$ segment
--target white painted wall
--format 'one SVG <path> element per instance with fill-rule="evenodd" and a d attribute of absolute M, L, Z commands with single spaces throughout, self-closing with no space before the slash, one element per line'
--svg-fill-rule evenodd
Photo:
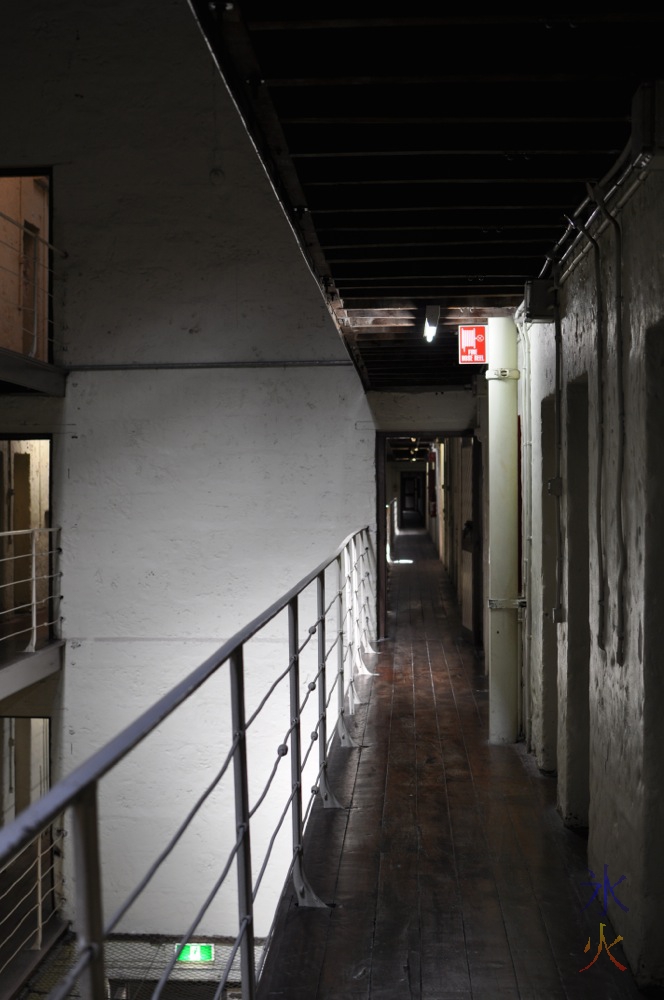
<path fill-rule="evenodd" d="M 333 550 L 349 531 L 375 519 L 373 418 L 352 366 L 322 367 L 319 362 L 348 362 L 338 334 L 185 3 L 49 4 L 30 0 L 5 25 L 0 80 L 14 99 L 3 106 L 4 162 L 12 165 L 53 164 L 53 240 L 69 254 L 59 265 L 55 294 L 56 361 L 101 368 L 70 374 L 64 401 L 0 397 L 0 428 L 7 433 L 53 434 L 53 518 L 63 529 L 63 632 L 68 648 L 55 726 L 55 777 L 67 773 Z M 219 679 L 148 741 L 102 790 L 105 905 L 110 914 L 221 763 L 228 715 L 226 685 Z M 181 934 L 192 910 L 222 868 L 218 848 L 233 843 L 232 792 L 226 789 L 187 839 L 183 854 L 120 926 L 127 932 Z M 249 665 L 251 694 L 287 663 L 277 623 L 269 639 L 255 645 Z M 283 717 L 253 738 L 251 773 L 253 794 L 287 727 Z M 222 934 L 234 932 L 233 892 L 228 892 L 202 923 L 201 932 Z M 276 874 L 261 892 L 256 933 L 264 935 L 285 869 L 283 854 Z M 313 367 L 192 368 L 187 365 L 305 361 Z M 260 819 L 254 837 L 258 846 L 267 839 Z M 71 871 L 66 894 L 73 902 Z"/>
<path fill-rule="evenodd" d="M 461 535 L 460 576 L 460 597 L 462 626 L 472 635 L 473 625 L 473 558 L 472 549 L 464 548 L 464 528 L 467 522 L 472 522 L 473 517 L 472 494 L 473 479 L 472 474 L 472 438 L 462 438 L 460 442 L 461 450 L 461 490 L 460 531 Z"/>
<path fill-rule="evenodd" d="M 664 174 L 651 170 L 619 210 L 622 239 L 623 318 L 625 390 L 625 460 L 623 512 L 627 562 L 625 581 L 625 649 L 620 662 L 617 634 L 617 591 L 619 552 L 616 488 L 619 426 L 615 307 L 615 235 L 607 228 L 600 234 L 602 287 L 608 321 L 604 331 L 606 366 L 604 395 L 603 529 L 607 590 L 605 649 L 598 643 L 598 539 L 595 524 L 596 464 L 601 430 L 597 423 L 597 305 L 592 254 L 587 254 L 565 280 L 561 292 L 563 370 L 562 435 L 563 472 L 576 476 L 584 473 L 568 458 L 576 429 L 568 420 L 568 386 L 587 377 L 589 402 L 588 461 L 589 612 L 590 641 L 589 718 L 590 747 L 589 865 L 602 882 L 605 864 L 612 884 L 626 876 L 615 892 L 629 913 L 609 899 L 609 914 L 638 980 L 643 984 L 664 979 L 664 937 L 657 913 L 664 889 L 659 847 L 663 836 L 663 761 L 659 728 L 663 704 L 661 677 L 661 569 L 664 538 L 661 527 L 661 427 L 662 317 L 661 229 L 664 218 Z M 541 657 L 545 607 L 542 597 L 542 566 L 552 539 L 546 537 L 541 517 L 542 463 L 541 405 L 555 390 L 554 331 L 549 325 L 531 327 L 532 501 L 532 561 L 528 597 L 533 630 L 530 669 L 533 750 L 545 760 L 546 696 Z M 559 784 L 559 811 L 571 822 L 574 766 L 583 766 L 582 755 L 568 756 L 580 694 L 572 695 L 575 676 L 569 672 L 574 656 L 571 636 L 579 602 L 575 598 L 575 580 L 570 578 L 570 542 L 564 539 L 562 561 L 562 602 L 566 620 L 557 626 L 557 754 L 565 772 Z M 580 484 L 563 483 L 562 518 L 576 516 L 569 497 Z"/>
<path fill-rule="evenodd" d="M 445 518 L 446 514 L 445 507 L 444 481 L 445 443 L 441 441 L 436 443 L 435 449 L 436 453 L 436 486 L 435 484 L 437 513 L 436 522 L 436 534 L 434 540 L 439 557 L 443 563 L 445 560 Z"/>
<path fill-rule="evenodd" d="M 450 391 L 411 393 L 368 392 L 367 398 L 377 430 L 392 432 L 410 432 L 414 430 L 436 434 L 444 432 L 452 433 L 471 429 L 476 426 L 478 418 L 478 399 L 470 390 L 454 389 Z"/>

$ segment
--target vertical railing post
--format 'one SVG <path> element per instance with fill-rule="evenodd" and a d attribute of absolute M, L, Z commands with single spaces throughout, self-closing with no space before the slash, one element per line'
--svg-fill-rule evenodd
<path fill-rule="evenodd" d="M 32 261 L 33 275 L 32 304 L 33 315 L 32 330 L 32 344 L 29 356 L 34 358 L 38 353 L 38 311 L 39 307 L 38 296 L 38 291 L 39 277 L 38 273 L 39 259 L 39 239 L 35 236 L 33 243 L 33 263 Z"/>
<path fill-rule="evenodd" d="M 354 660 L 358 675 L 370 676 L 372 672 L 368 670 L 364 661 L 364 645 L 363 638 L 364 632 L 362 619 L 364 612 L 362 564 L 361 536 L 355 535 L 351 541 L 351 590 L 354 654 Z"/>
<path fill-rule="evenodd" d="M 372 606 L 373 590 L 373 573 L 371 557 L 370 534 L 368 529 L 363 529 L 361 536 L 362 555 L 361 562 L 363 631 L 365 645 L 368 651 L 372 651 L 370 645 L 374 632 L 373 610 Z"/>
<path fill-rule="evenodd" d="M 317 578 L 318 655 L 319 669 L 318 698 L 319 722 L 319 790 L 325 808 L 341 808 L 340 804 L 330 789 L 327 778 L 327 694 L 326 671 L 327 646 L 326 635 L 325 582 L 325 571 L 323 570 Z"/>
<path fill-rule="evenodd" d="M 361 564 L 363 629 L 365 645 L 368 647 L 371 637 L 370 602 L 369 571 L 369 562 L 368 533 L 366 529 L 361 532 L 360 541 L 362 553 Z"/>
<path fill-rule="evenodd" d="M 356 536 L 356 564 L 357 568 L 356 575 L 357 582 L 358 624 L 358 630 L 360 646 L 360 650 L 363 651 L 365 647 L 365 637 L 366 633 L 365 622 L 365 590 L 364 567 L 364 541 L 363 536 L 361 533 Z M 360 665 L 363 660 L 360 656 Z"/>
<path fill-rule="evenodd" d="M 247 755 L 243 646 L 232 653 L 229 661 L 233 736 L 238 742 L 233 758 L 234 774 L 236 830 L 240 840 L 237 856 L 238 910 L 239 928 L 246 924 L 240 947 L 242 1000 L 254 1000 L 256 988 L 253 910 L 253 892 L 251 856 Z"/>
<path fill-rule="evenodd" d="M 52 570 L 51 577 L 52 581 L 49 590 L 53 597 L 52 604 L 52 613 L 49 617 L 53 623 L 54 634 L 57 639 L 62 638 L 61 599 L 61 529 L 58 527 L 56 531 L 51 531 L 50 540 L 50 544 L 52 547 Z"/>
<path fill-rule="evenodd" d="M 103 923 L 100 864 L 97 795 L 97 784 L 93 783 L 85 787 L 73 804 L 72 828 L 76 879 L 76 918 L 79 954 L 88 949 L 92 955 L 80 978 L 80 994 L 83 1000 L 106 1000 Z"/>
<path fill-rule="evenodd" d="M 355 715 L 354 656 L 354 628 L 352 590 L 352 542 L 349 542 L 344 550 L 344 564 L 343 586 L 344 602 L 343 607 L 344 635 L 346 642 L 346 647 L 344 657 L 344 666 L 347 670 L 349 681 L 347 688 L 348 694 L 348 706 L 347 715 Z M 344 680 L 347 673 L 344 672 Z"/>
<path fill-rule="evenodd" d="M 371 631 L 374 638 L 377 638 L 377 613 L 376 594 L 377 564 L 376 551 L 374 539 L 372 539 L 371 531 L 368 527 L 365 532 L 367 541 L 368 570 L 369 574 L 369 594 Z"/>
<path fill-rule="evenodd" d="M 337 730 L 341 746 L 354 747 L 358 745 L 348 730 L 346 722 L 345 697 L 345 655 L 346 635 L 344 626 L 346 614 L 346 577 L 344 565 L 347 548 L 337 556 L 337 590 L 338 594 L 337 613 L 338 647 L 338 715 Z M 350 714 L 352 714 L 352 702 L 353 694 L 351 685 L 350 692 Z"/>
<path fill-rule="evenodd" d="M 345 712 L 344 665 L 344 646 L 345 642 L 344 625 L 344 585 L 343 562 L 343 553 L 340 553 L 336 560 L 337 574 L 337 592 L 338 596 L 337 605 L 337 678 L 338 700 L 338 714 L 339 726 L 341 726 Z M 339 727 L 339 735 L 343 743 L 343 733 Z"/>
<path fill-rule="evenodd" d="M 323 902 L 318 898 L 309 884 L 304 871 L 302 855 L 303 824 L 302 811 L 302 778 L 300 724 L 300 706 L 298 600 L 295 596 L 288 602 L 288 622 L 289 642 L 291 737 L 290 736 L 292 801 L 291 806 L 293 859 L 293 881 L 299 905 L 308 906 L 326 906 Z"/>
<path fill-rule="evenodd" d="M 36 839 L 36 927 L 35 938 L 31 947 L 32 950 L 41 950 L 43 942 L 43 922 L 42 883 L 43 875 L 42 852 L 42 844 L 43 834 L 39 834 Z"/>
<path fill-rule="evenodd" d="M 363 663 L 366 668 L 366 673 L 376 677 L 376 672 L 368 669 L 367 662 L 368 658 L 372 663 L 377 653 L 372 644 L 375 634 L 375 607 L 374 570 L 372 558 L 371 539 L 369 528 L 364 528 L 360 534 L 361 557 L 360 562 L 361 584 L 362 633 L 363 637 Z"/>
<path fill-rule="evenodd" d="M 296 597 L 289 602 L 288 609 L 290 702 L 290 715 L 291 735 L 290 739 L 291 757 L 291 785 L 293 794 L 291 815 L 292 819 L 292 844 L 297 866 L 301 851 L 302 829 L 302 805 L 300 763 L 301 756 L 299 716 L 299 663 L 298 640 L 298 601 Z"/>
<path fill-rule="evenodd" d="M 357 553 L 356 536 L 350 539 L 349 550 L 350 557 L 349 586 L 349 604 L 350 602 L 353 654 L 352 661 L 355 667 L 360 668 L 361 664 L 361 655 L 359 645 L 358 610 L 357 567 Z"/>
<path fill-rule="evenodd" d="M 36 648 L 37 632 L 37 529 L 33 529 L 30 534 L 31 542 L 31 637 L 25 652 L 34 652 Z"/>

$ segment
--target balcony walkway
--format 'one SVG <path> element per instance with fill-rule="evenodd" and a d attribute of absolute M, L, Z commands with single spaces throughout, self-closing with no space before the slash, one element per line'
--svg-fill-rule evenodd
<path fill-rule="evenodd" d="M 488 746 L 488 683 L 471 645 L 463 639 L 453 591 L 426 533 L 414 530 L 399 535 L 396 557 L 415 562 L 390 566 L 390 635 L 371 665 L 378 676 L 360 679 L 359 692 L 363 700 L 351 722 L 359 747 L 337 751 L 329 770 L 331 787 L 347 809 L 314 809 L 305 838 L 305 867 L 310 883 L 328 908 L 297 908 L 292 892 L 284 898 L 275 935 L 259 985 L 258 1000 L 412 1000 L 563 1000 L 629 1000 L 654 995 L 636 989 L 629 969 L 620 972 L 604 949 L 586 972 L 578 971 L 597 955 L 600 918 L 608 946 L 617 938 L 596 900 L 589 908 L 584 837 L 564 828 L 555 810 L 555 778 L 541 774 L 522 744 L 504 747 Z M 619 943 L 610 950 L 617 962 L 626 963 Z M 624 902 L 629 906 L 629 884 L 625 883 Z"/>

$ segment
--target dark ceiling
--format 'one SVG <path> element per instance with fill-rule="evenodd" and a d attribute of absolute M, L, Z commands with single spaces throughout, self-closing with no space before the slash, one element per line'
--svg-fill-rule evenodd
<path fill-rule="evenodd" d="M 576 233 L 569 218 L 582 219 L 589 192 L 630 156 L 632 98 L 641 84 L 664 76 L 662 37 L 664 12 L 609 14 L 479 14 L 475 16 L 431 16 L 432 4 L 409 3 L 398 17 L 375 16 L 378 4 L 333 4 L 189 0 L 310 263 L 336 317 L 349 352 L 367 390 L 416 391 L 468 385 L 479 367 L 458 364 L 458 325 L 512 313 L 523 300 L 525 283 L 549 272 L 552 259 Z M 422 337 L 425 308 L 440 307 L 439 331 L 431 344 Z"/>

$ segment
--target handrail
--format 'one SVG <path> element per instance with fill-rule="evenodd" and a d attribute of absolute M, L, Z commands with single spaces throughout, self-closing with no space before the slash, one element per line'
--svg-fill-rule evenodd
<path fill-rule="evenodd" d="M 19 640 L 23 636 L 22 652 L 35 652 L 38 646 L 59 637 L 59 549 L 60 528 L 32 528 L 0 532 L 0 653 L 4 658 L 7 647 L 16 651 Z M 19 539 L 24 540 L 24 547 L 16 544 Z"/>
<path fill-rule="evenodd" d="M 53 339 L 52 314 L 57 262 L 68 259 L 68 253 L 53 244 L 40 233 L 39 229 L 0 210 L 0 248 L 3 252 L 0 267 L 0 303 L 4 308 L 5 321 L 2 331 L 2 348 L 22 357 L 45 363 L 49 360 L 49 345 Z M 43 210 L 47 217 L 49 196 L 45 191 Z"/>
<path fill-rule="evenodd" d="M 350 534 L 332 555 L 307 575 L 282 597 L 235 634 L 185 678 L 110 741 L 65 777 L 7 827 L 0 831 L 0 865 L 9 860 L 9 856 L 25 847 L 39 831 L 49 824 L 73 802 L 83 787 L 101 778 L 110 770 L 191 695 L 244 644 L 288 606 L 289 602 L 313 582 L 342 552 L 357 532 Z"/>
<path fill-rule="evenodd" d="M 37 242 L 56 253 L 64 259 L 68 259 L 68 253 L 65 251 L 58 248 L 47 240 L 43 239 L 43 237 L 36 235 L 35 238 Z M 23 232 L 30 230 L 25 222 L 21 222 L 1 211 L 0 212 L 0 219 L 10 223 Z"/>
<path fill-rule="evenodd" d="M 235 945 L 241 949 L 243 997 L 253 998 L 255 986 L 251 900 L 257 888 L 252 888 L 249 831 L 251 814 L 248 807 L 245 735 L 256 714 L 247 722 L 244 712 L 243 649 L 247 642 L 284 610 L 288 612 L 289 664 L 283 676 L 290 675 L 289 725 L 278 756 L 288 753 L 287 740 L 290 744 L 292 789 L 286 806 L 292 813 L 293 837 L 293 859 L 289 868 L 301 905 L 322 905 L 309 885 L 302 868 L 301 845 L 304 821 L 302 806 L 302 772 L 310 750 L 302 761 L 298 716 L 315 687 L 319 691 L 319 720 L 311 739 L 319 744 L 318 780 L 312 794 L 320 794 L 325 805 L 339 806 L 326 784 L 328 738 L 326 724 L 329 703 L 325 688 L 325 664 L 333 649 L 338 645 L 338 730 L 342 747 L 355 745 L 345 727 L 344 673 L 350 661 L 351 672 L 361 664 L 362 643 L 368 640 L 374 613 L 372 588 L 375 578 L 375 555 L 368 526 L 348 535 L 337 549 L 290 590 L 229 639 L 163 697 L 18 816 L 10 825 L 0 831 L 0 869 L 69 808 L 73 810 L 74 846 L 77 875 L 77 913 L 79 956 L 72 980 L 51 996 L 64 998 L 80 975 L 84 996 L 101 1000 L 104 989 L 103 941 L 142 890 L 185 829 L 187 820 L 110 924 L 102 927 L 97 806 L 97 787 L 100 781 L 227 662 L 230 670 L 234 736 L 225 763 L 190 815 L 194 814 L 233 761 L 238 839 L 226 869 L 238 862 L 240 936 Z M 299 698 L 299 657 L 314 633 L 319 632 L 318 673 L 302 703 Z M 298 637 L 298 597 L 315 582 L 317 587 L 317 617 L 302 645 Z M 328 650 L 325 637 L 327 614 L 336 600 L 338 604 L 337 636 Z M 337 563 L 337 589 L 328 605 L 325 595 L 325 572 Z"/>

